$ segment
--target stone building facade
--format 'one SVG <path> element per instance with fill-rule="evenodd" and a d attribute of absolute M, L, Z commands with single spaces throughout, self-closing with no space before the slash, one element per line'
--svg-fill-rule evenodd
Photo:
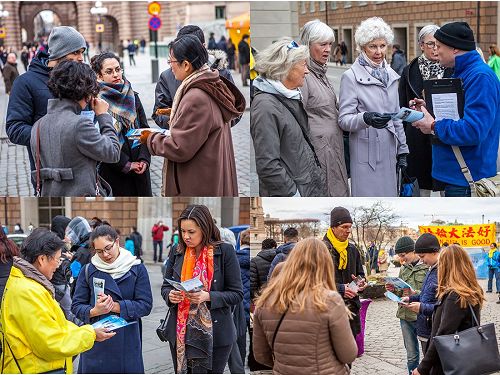
<path fill-rule="evenodd" d="M 7 46 L 11 46 L 18 50 L 21 48 L 23 29 L 28 41 L 32 41 L 35 35 L 34 24 L 36 17 L 41 11 L 50 10 L 54 12 L 62 25 L 72 26 L 78 29 L 89 43 L 91 48 L 97 45 L 99 36 L 95 29 L 99 18 L 89 12 L 95 5 L 94 1 L 3 1 L 3 6 L 9 13 L 9 17 L 0 20 L 6 29 L 6 37 L 3 43 Z M 239 1 L 197 2 L 176 2 L 158 1 L 162 6 L 159 16 L 162 20 L 162 26 L 158 32 L 158 40 L 171 39 L 182 25 L 192 23 L 207 23 L 215 20 L 235 17 L 249 10 L 248 2 Z M 107 14 L 101 17 L 101 21 L 104 25 L 104 32 L 102 36 L 102 48 L 116 50 L 120 40 L 144 38 L 149 41 L 148 21 L 150 17 L 147 10 L 148 2 L 144 1 L 104 1 L 102 6 L 107 8 Z"/>

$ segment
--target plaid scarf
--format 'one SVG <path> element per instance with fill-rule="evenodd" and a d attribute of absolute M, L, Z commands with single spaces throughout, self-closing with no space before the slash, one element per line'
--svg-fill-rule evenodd
<path fill-rule="evenodd" d="M 115 120 L 114 125 L 118 135 L 121 136 L 123 129 L 125 133 L 132 128 L 134 129 L 138 127 L 137 118 L 135 96 L 130 83 L 126 78 L 123 78 L 124 83 L 116 84 L 102 82 L 99 82 L 100 90 L 98 97 L 106 101 L 109 105 L 109 109 L 108 111 Z"/>
<path fill-rule="evenodd" d="M 389 80 L 389 75 L 386 67 L 386 63 L 385 59 L 380 65 L 376 64 L 368 58 L 365 52 L 362 52 L 358 58 L 358 61 L 361 66 L 365 67 L 371 76 L 379 80 L 386 88 Z"/>
<path fill-rule="evenodd" d="M 210 311 L 207 306 L 206 302 L 191 305 L 188 299 L 185 297 L 182 302 L 178 304 L 176 349 L 177 355 L 177 373 L 187 373 L 188 367 L 201 366 L 211 370 L 212 366 L 213 340 L 213 329 Z M 205 291 L 209 292 L 213 276 L 213 247 L 210 246 L 203 249 L 197 260 L 194 248 L 187 248 L 185 254 L 181 275 L 181 281 L 185 281 L 197 276 L 202 281 Z"/>
<path fill-rule="evenodd" d="M 422 55 L 418 57 L 418 64 L 423 80 L 436 79 L 440 79 L 444 76 L 445 67 L 440 65 L 439 61 L 434 61 L 427 59 L 423 53 Z"/>

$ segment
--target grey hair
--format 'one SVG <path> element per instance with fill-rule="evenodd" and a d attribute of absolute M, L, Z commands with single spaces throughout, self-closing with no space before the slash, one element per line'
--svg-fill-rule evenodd
<path fill-rule="evenodd" d="M 356 50 L 361 51 L 361 48 L 368 44 L 373 40 L 381 38 L 386 40 L 387 44 L 392 44 L 394 40 L 394 34 L 391 28 L 382 18 L 378 17 L 371 17 L 361 22 L 355 33 L 355 41 L 357 46 Z"/>
<path fill-rule="evenodd" d="M 430 24 L 432 25 L 427 25 L 422 28 L 419 33 L 417 41 L 419 44 L 423 42 L 424 38 L 428 35 L 434 35 L 436 31 L 440 29 L 440 27 L 436 25 Z"/>
<path fill-rule="evenodd" d="M 293 48 L 289 49 L 287 46 L 293 40 L 290 38 L 282 38 L 261 51 L 255 57 L 255 64 L 254 68 L 262 77 L 274 80 L 282 81 L 286 77 L 288 73 L 295 64 L 302 60 L 307 60 L 309 57 L 309 47 L 302 45 L 297 48 Z"/>
<path fill-rule="evenodd" d="M 229 229 L 224 227 L 220 227 L 222 228 L 219 228 L 221 236 L 221 240 L 225 243 L 231 244 L 235 249 L 236 245 L 236 239 L 234 233 Z"/>
<path fill-rule="evenodd" d="M 326 24 L 317 19 L 308 22 L 301 28 L 299 37 L 301 44 L 310 47 L 311 44 L 316 43 L 320 43 L 329 42 L 333 43 L 335 40 L 335 36 L 333 30 Z"/>

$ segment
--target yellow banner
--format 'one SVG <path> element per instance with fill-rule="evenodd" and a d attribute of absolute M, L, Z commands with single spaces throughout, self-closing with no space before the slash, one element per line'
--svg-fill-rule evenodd
<path fill-rule="evenodd" d="M 475 225 L 462 225 L 440 226 L 419 226 L 419 230 L 421 234 L 426 233 L 432 233 L 438 238 L 441 245 L 446 241 L 449 245 L 456 243 L 463 247 L 482 247 L 489 246 L 491 243 L 496 242 L 496 224 L 477 224 Z"/>

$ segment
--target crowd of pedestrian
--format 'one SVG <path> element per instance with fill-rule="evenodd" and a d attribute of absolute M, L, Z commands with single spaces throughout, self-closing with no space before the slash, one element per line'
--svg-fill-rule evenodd
<path fill-rule="evenodd" d="M 429 196 L 433 191 L 445 196 L 470 196 L 476 194 L 474 182 L 496 176 L 500 128 L 500 81 L 498 77 L 498 48 L 491 44 L 488 65 L 476 49 L 473 32 L 466 22 L 452 22 L 442 26 L 426 25 L 419 32 L 417 42 L 422 54 L 408 64 L 405 52 L 394 41 L 394 31 L 382 18 L 373 17 L 363 21 L 356 29 L 354 39 L 358 55 L 342 75 L 339 92 L 335 91 L 328 77 L 328 62 L 333 54 L 335 63 L 343 62 L 347 52 L 343 41 L 334 48 L 335 36 L 330 26 L 318 20 L 309 21 L 301 29 L 298 42 L 288 38 L 279 39 L 256 55 L 254 70 L 260 75 L 253 81 L 251 111 L 251 134 L 254 146 L 260 196 L 379 196 L 390 197 L 420 195 Z M 461 82 L 464 98 L 463 108 L 457 105 L 458 116 L 432 114 L 424 101 L 423 86 L 424 81 L 454 77 Z M 397 114 L 403 107 L 421 112 L 421 119 L 413 122 L 403 121 Z M 389 48 L 392 44 L 391 64 L 389 64 Z M 463 174 L 466 165 L 470 174 Z"/>

